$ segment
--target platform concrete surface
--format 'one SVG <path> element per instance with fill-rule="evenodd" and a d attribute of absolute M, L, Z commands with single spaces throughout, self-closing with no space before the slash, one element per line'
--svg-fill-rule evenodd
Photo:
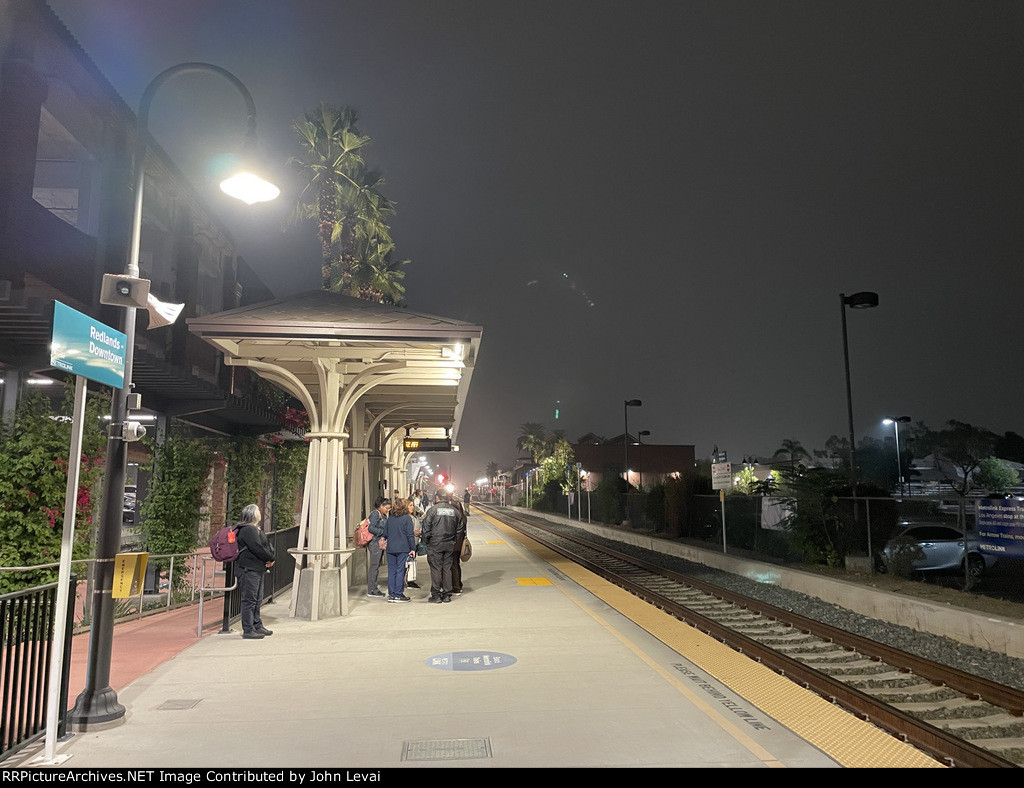
<path fill-rule="evenodd" d="M 382 769 L 392 767 L 825 767 L 837 763 L 539 557 L 482 516 L 469 518 L 474 557 L 465 565 L 465 592 L 448 604 L 429 604 L 426 560 L 419 559 L 421 590 L 408 590 L 414 601 L 396 604 L 354 595 L 349 616 L 314 622 L 289 618 L 287 595 L 264 607 L 264 622 L 275 634 L 260 640 L 242 640 L 237 624 L 233 633 L 206 635 L 117 691 L 128 711 L 122 724 L 79 733 L 55 748 L 61 764 L 34 763 L 38 768 L 89 767 L 168 768 L 210 767 Z M 41 753 L 31 747 L 5 766 L 28 764 Z"/>

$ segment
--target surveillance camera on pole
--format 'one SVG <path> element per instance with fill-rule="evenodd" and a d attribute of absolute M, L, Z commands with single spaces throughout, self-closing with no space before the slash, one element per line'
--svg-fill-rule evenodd
<path fill-rule="evenodd" d="M 127 421 L 122 423 L 112 424 L 109 433 L 111 437 L 118 438 L 127 443 L 139 441 L 146 435 L 146 427 L 139 422 L 131 421 Z"/>

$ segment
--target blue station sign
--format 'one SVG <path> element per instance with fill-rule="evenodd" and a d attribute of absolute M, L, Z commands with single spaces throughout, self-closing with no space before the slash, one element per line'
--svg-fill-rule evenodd
<path fill-rule="evenodd" d="M 1017 558 L 1024 558 L 1024 503 L 1009 498 L 1009 500 L 985 500 L 977 502 L 977 532 L 981 552 L 1004 557 Z"/>
<path fill-rule="evenodd" d="M 123 388 L 127 338 L 125 334 L 55 300 L 50 363 L 54 367 L 118 389 Z"/>

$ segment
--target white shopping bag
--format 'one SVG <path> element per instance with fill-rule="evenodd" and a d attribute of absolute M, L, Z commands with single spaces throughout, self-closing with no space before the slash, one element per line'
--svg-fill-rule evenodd
<path fill-rule="evenodd" d="M 412 581 L 416 581 L 416 560 L 414 556 L 407 556 L 406 573 L 406 582 Z"/>

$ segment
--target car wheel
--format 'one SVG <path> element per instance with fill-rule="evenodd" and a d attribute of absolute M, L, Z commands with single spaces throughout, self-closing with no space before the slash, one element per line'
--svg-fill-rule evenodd
<path fill-rule="evenodd" d="M 980 578 L 984 573 L 986 567 L 984 559 L 980 555 L 974 554 L 969 554 L 967 558 L 967 573 L 975 580 Z"/>

